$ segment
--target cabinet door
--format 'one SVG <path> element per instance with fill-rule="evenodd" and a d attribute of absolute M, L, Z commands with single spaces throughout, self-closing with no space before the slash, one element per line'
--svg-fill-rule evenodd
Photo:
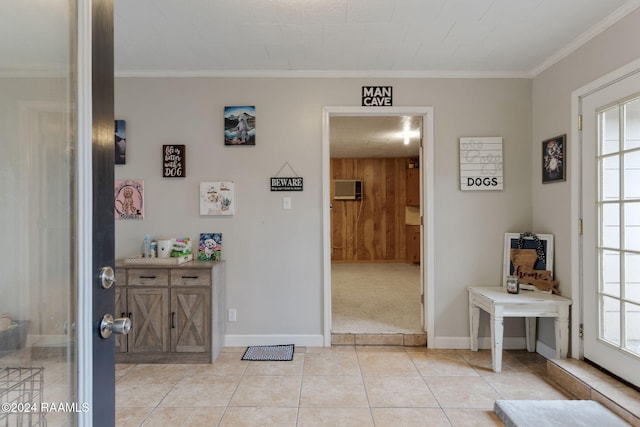
<path fill-rule="evenodd" d="M 115 302 L 114 317 L 127 317 L 128 315 L 126 297 L 127 293 L 127 289 L 125 287 L 117 286 L 115 288 Z M 126 352 L 127 350 L 128 335 L 122 335 L 114 334 L 115 342 L 116 352 Z"/>
<path fill-rule="evenodd" d="M 420 170 L 417 168 L 411 168 L 406 170 L 406 205 L 415 206 L 420 206 L 420 185 L 419 180 Z"/>
<path fill-rule="evenodd" d="M 406 241 L 407 261 L 411 263 L 420 263 L 420 226 L 407 225 L 406 228 Z"/>
<path fill-rule="evenodd" d="M 133 288 L 129 287 L 128 292 L 127 299 L 129 311 L 131 314 L 132 328 L 128 336 L 128 352 L 164 352 L 169 351 L 169 324 L 168 301 L 169 289 L 139 288 Z"/>
<path fill-rule="evenodd" d="M 171 291 L 171 351 L 176 352 L 211 352 L 211 296 L 210 288 L 173 288 Z"/>

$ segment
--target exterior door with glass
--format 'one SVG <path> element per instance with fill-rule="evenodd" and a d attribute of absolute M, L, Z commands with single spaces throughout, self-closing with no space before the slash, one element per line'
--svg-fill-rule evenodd
<path fill-rule="evenodd" d="M 582 268 L 583 290 L 584 357 L 627 381 L 640 387 L 640 73 L 636 72 L 600 88 L 582 99 L 582 210 L 584 227 Z"/>
<path fill-rule="evenodd" d="M 47 2 L 24 0 L 0 2 L 0 28 L 11 37 L 0 38 L 0 162 L 0 262 L 0 425 L 115 425 L 114 340 L 101 338 L 99 326 L 102 316 L 113 311 L 114 291 L 101 287 L 99 268 L 113 263 L 113 32 L 112 0 L 64 0 Z"/>

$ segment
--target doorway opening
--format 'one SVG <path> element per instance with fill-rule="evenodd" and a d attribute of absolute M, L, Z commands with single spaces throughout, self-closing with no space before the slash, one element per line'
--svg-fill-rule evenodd
<path fill-rule="evenodd" d="M 431 107 L 385 107 L 378 109 L 351 107 L 325 107 L 323 121 L 323 156 L 324 308 L 324 341 L 326 346 L 331 346 L 333 334 L 337 343 L 361 339 L 362 344 L 390 343 L 415 345 L 416 340 L 424 342 L 433 332 L 433 290 L 431 286 L 433 274 L 432 251 L 432 202 L 433 116 Z M 344 186 L 358 188 L 355 193 L 346 191 Z M 413 342 L 405 343 L 406 336 Z"/>

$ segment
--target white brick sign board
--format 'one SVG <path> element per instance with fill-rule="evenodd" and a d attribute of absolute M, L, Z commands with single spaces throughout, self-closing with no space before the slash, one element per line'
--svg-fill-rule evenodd
<path fill-rule="evenodd" d="M 460 160 L 460 187 L 461 191 L 490 191 L 503 190 L 503 146 L 502 137 L 471 137 L 467 138 L 460 138 L 459 142 Z"/>

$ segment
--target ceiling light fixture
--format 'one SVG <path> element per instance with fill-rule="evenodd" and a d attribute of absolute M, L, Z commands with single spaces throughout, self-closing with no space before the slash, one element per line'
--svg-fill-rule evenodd
<path fill-rule="evenodd" d="M 410 129 L 410 125 L 409 121 L 405 121 L 404 126 L 403 136 L 404 138 L 404 145 L 409 145 L 411 137 L 413 132 L 412 133 Z"/>

